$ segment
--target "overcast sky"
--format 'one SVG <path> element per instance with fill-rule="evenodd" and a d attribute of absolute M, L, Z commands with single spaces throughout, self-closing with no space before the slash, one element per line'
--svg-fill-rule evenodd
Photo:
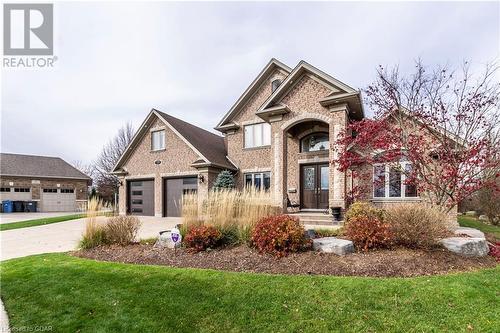
<path fill-rule="evenodd" d="M 475 3 L 247 3 L 55 3 L 55 54 L 58 58 L 55 69 L 31 70 L 2 70 L 1 151 L 6 152 L 59 156 L 70 162 L 78 160 L 88 162 L 94 159 L 102 147 L 124 123 L 131 122 L 136 128 L 153 107 L 206 129 L 212 129 L 268 61 L 274 57 L 293 67 L 302 59 L 356 88 L 363 88 L 373 81 L 377 65 L 400 65 L 403 70 L 411 70 L 414 59 L 421 57 L 425 63 L 459 65 L 465 58 L 480 65 L 499 58 L 500 27 L 499 2 Z"/>

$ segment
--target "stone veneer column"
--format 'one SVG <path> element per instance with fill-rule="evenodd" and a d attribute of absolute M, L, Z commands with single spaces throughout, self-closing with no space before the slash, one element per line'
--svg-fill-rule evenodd
<path fill-rule="evenodd" d="M 159 173 L 156 173 L 154 180 L 154 194 L 155 200 L 154 198 L 155 204 L 154 213 L 155 217 L 162 217 L 163 215 L 163 179 L 160 175 Z"/>
<path fill-rule="evenodd" d="M 283 205 L 283 201 L 284 179 L 282 169 L 283 161 L 282 163 L 283 153 L 283 146 L 284 144 L 281 131 L 274 132 L 274 142 L 272 152 L 274 161 L 273 166 L 271 178 L 274 186 L 274 198 L 275 204 L 282 208 Z"/>
<path fill-rule="evenodd" d="M 120 181 L 122 185 L 118 187 L 120 188 L 118 190 L 119 200 L 118 205 L 119 215 L 126 215 L 126 208 L 127 202 L 126 204 L 127 197 L 126 192 L 127 194 L 127 183 L 124 177 L 119 177 Z"/>
<path fill-rule="evenodd" d="M 338 136 L 347 126 L 347 115 L 348 109 L 347 104 L 342 104 L 331 107 L 332 116 L 329 128 L 329 133 L 331 146 L 330 153 L 330 161 L 336 160 L 342 147 L 335 144 Z M 329 199 L 330 207 L 341 207 L 345 210 L 346 184 L 346 178 L 345 173 L 338 170 L 336 164 L 332 162 L 330 165 L 330 180 Z"/>

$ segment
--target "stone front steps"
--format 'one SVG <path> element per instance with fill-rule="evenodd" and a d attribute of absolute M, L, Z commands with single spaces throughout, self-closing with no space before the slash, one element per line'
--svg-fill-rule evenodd
<path fill-rule="evenodd" d="M 296 213 L 289 213 L 289 215 L 299 218 L 301 224 L 314 227 L 339 227 L 343 225 L 343 221 L 334 221 L 333 216 L 325 214 L 321 212 L 298 212 Z"/>

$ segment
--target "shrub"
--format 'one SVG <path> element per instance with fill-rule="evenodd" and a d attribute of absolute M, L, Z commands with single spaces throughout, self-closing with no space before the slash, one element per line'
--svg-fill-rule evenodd
<path fill-rule="evenodd" d="M 356 202 L 351 205 L 346 213 L 345 218 L 345 222 L 348 223 L 351 219 L 356 218 L 363 216 L 372 219 L 377 219 L 381 221 L 383 220 L 383 210 L 379 209 L 375 207 L 371 204 L 367 202 Z"/>
<path fill-rule="evenodd" d="M 346 224 L 344 235 L 355 244 L 355 246 L 363 251 L 367 251 L 369 249 L 387 247 L 391 245 L 392 234 L 389 225 L 385 223 L 379 217 L 371 217 L 361 214 L 358 216 L 352 216 Z"/>
<path fill-rule="evenodd" d="M 98 216 L 103 206 L 102 200 L 94 197 L 89 200 L 87 205 L 85 230 L 82 238 L 79 243 L 79 247 L 83 249 L 88 249 L 102 245 L 104 245 L 106 241 L 105 232 L 103 225 L 98 221 Z"/>
<path fill-rule="evenodd" d="M 138 218 L 134 216 L 117 216 L 115 217 L 109 218 L 107 222 L 104 227 L 106 242 L 109 244 L 113 244 L 126 245 L 132 243 L 135 239 L 141 224 Z"/>
<path fill-rule="evenodd" d="M 495 244 L 489 244 L 489 250 L 490 248 L 489 255 L 494 257 L 497 262 L 500 262 L 500 242 L 496 242 Z"/>
<path fill-rule="evenodd" d="M 438 241 L 449 233 L 447 226 L 447 216 L 443 213 L 436 209 L 423 204 L 400 204 L 389 207 L 385 213 L 385 220 L 390 226 L 395 244 L 412 248 L 430 248 L 438 245 Z"/>
<path fill-rule="evenodd" d="M 252 234 L 252 244 L 257 248 L 260 253 L 268 253 L 279 257 L 284 256 L 290 253 L 304 250 L 311 247 L 311 240 L 306 238 L 304 229 L 300 224 L 298 218 L 293 218 L 287 215 L 280 215 L 263 218 L 259 221 L 255 227 Z"/>
<path fill-rule="evenodd" d="M 82 249 L 89 249 L 106 244 L 106 240 L 105 231 L 103 226 L 99 224 L 93 224 L 90 228 L 87 224 L 87 226 L 83 236 L 79 243 L 79 247 Z"/>
<path fill-rule="evenodd" d="M 240 235 L 240 233 L 237 226 L 233 225 L 234 226 L 228 226 L 220 227 L 217 229 L 221 232 L 221 237 L 219 241 L 219 245 L 222 246 L 233 246 L 238 245 L 242 243 Z"/>
<path fill-rule="evenodd" d="M 199 226 L 191 226 L 188 230 L 184 239 L 184 244 L 190 249 L 195 252 L 205 251 L 208 248 L 214 248 L 218 245 L 220 240 L 222 237 L 222 233 L 216 228 L 212 226 L 201 225 Z"/>
<path fill-rule="evenodd" d="M 231 189 L 235 187 L 235 183 L 233 175 L 230 170 L 222 170 L 218 175 L 214 182 L 213 187 L 213 188 L 217 190 L 222 189 Z"/>

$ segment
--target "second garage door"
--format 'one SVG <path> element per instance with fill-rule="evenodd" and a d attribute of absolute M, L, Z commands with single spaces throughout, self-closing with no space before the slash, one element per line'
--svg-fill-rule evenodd
<path fill-rule="evenodd" d="M 41 212 L 72 212 L 76 211 L 76 196 L 73 189 L 43 188 L 41 195 Z"/>
<path fill-rule="evenodd" d="M 164 198 L 164 215 L 170 217 L 180 217 L 182 209 L 181 205 L 182 199 L 182 195 L 186 193 L 193 192 L 197 192 L 197 177 L 187 177 L 185 178 L 179 178 L 165 179 L 164 182 L 165 193 Z"/>

